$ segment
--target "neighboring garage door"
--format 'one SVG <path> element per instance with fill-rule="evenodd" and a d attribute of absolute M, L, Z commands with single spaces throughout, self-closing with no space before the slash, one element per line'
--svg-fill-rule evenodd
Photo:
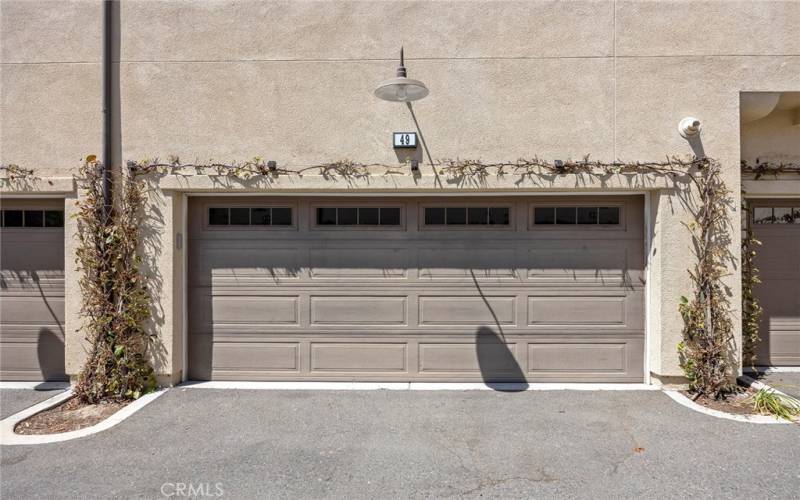
<path fill-rule="evenodd" d="M 276 197 L 232 198 L 189 198 L 189 377 L 196 380 L 507 381 L 513 380 L 639 382 L 643 381 L 644 301 L 643 197 L 296 198 Z"/>
<path fill-rule="evenodd" d="M 760 335 L 761 339 L 757 353 L 756 364 L 761 365 L 777 365 L 800 366 L 800 199 L 792 200 L 750 200 L 753 207 L 753 229 L 755 238 L 763 244 L 756 248 L 755 266 L 758 268 L 761 282 L 753 289 L 764 311 L 761 321 Z"/>
<path fill-rule="evenodd" d="M 0 380 L 65 380 L 64 359 L 64 199 L 23 200 L 5 199 L 0 202 L 0 329 Z"/>

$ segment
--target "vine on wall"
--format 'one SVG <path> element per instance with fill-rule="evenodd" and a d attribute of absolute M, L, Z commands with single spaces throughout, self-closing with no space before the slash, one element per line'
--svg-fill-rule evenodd
<path fill-rule="evenodd" d="M 148 160 L 128 163 L 131 175 L 127 176 L 115 208 L 107 220 L 104 216 L 96 162 L 87 162 L 83 167 L 87 196 L 81 201 L 78 217 L 80 236 L 78 263 L 83 273 L 81 281 L 91 352 L 78 384 L 78 392 L 84 400 L 135 398 L 154 387 L 155 381 L 148 357 L 154 339 L 142 327 L 150 312 L 150 297 L 138 268 L 142 258 L 136 253 L 140 237 L 138 229 L 145 196 L 136 178 L 144 173 L 217 175 L 248 179 L 258 176 L 299 175 L 312 170 L 323 176 L 339 175 L 353 177 L 370 176 L 370 167 L 386 167 L 385 175 L 397 173 L 397 165 L 364 164 L 347 160 L 311 166 L 290 171 L 258 158 L 240 163 L 183 163 L 175 156 L 166 161 Z M 690 208 L 694 220 L 686 226 L 691 231 L 696 260 L 689 272 L 694 288 L 691 298 L 682 298 L 679 308 L 684 320 L 683 340 L 679 346 L 682 366 L 694 391 L 706 397 L 719 398 L 730 388 L 735 370 L 731 314 L 728 293 L 723 281 L 730 257 L 731 229 L 727 213 L 732 198 L 722 179 L 719 163 L 708 158 L 684 160 L 673 156 L 654 162 L 603 162 L 590 160 L 588 156 L 578 161 L 546 161 L 535 157 L 511 162 L 485 163 L 479 160 L 440 160 L 434 167 L 440 173 L 453 176 L 485 178 L 490 175 L 504 176 L 568 175 L 653 174 L 688 178 L 701 202 Z"/>
<path fill-rule="evenodd" d="M 692 234 L 693 245 L 697 260 L 688 272 L 695 286 L 691 298 L 682 297 L 679 308 L 684 320 L 683 340 L 679 345 L 681 364 L 690 383 L 690 387 L 698 396 L 719 399 L 732 389 L 732 381 L 735 376 L 733 324 L 728 290 L 723 281 L 728 272 L 727 264 L 730 260 L 731 225 L 727 212 L 730 201 L 730 192 L 722 179 L 720 165 L 714 161 L 708 160 L 697 176 L 691 176 L 701 201 L 694 215 L 694 221 L 686 225 Z"/>
<path fill-rule="evenodd" d="M 742 275 L 742 324 L 743 346 L 742 363 L 755 367 L 756 363 L 756 349 L 761 340 L 759 333 L 760 320 L 763 310 L 754 291 L 755 286 L 760 283 L 759 272 L 755 265 L 756 247 L 762 243 L 754 237 L 752 226 L 752 210 L 744 205 L 743 212 L 747 219 L 745 233 L 742 240 L 742 265 L 741 269 Z"/>
<path fill-rule="evenodd" d="M 754 178 L 758 180 L 766 175 L 777 176 L 781 174 L 786 174 L 793 173 L 800 174 L 800 164 L 788 162 L 762 162 L 757 158 L 755 163 L 753 164 L 743 160 L 741 163 L 741 169 L 743 173 L 754 174 Z"/>
<path fill-rule="evenodd" d="M 145 199 L 145 194 L 140 184 L 131 178 L 123 179 L 112 210 L 106 215 L 98 163 L 88 160 L 82 168 L 84 195 L 78 203 L 77 218 L 79 243 L 76 252 L 76 262 L 81 273 L 82 311 L 85 322 L 84 329 L 89 346 L 88 355 L 74 390 L 83 402 L 93 404 L 101 401 L 135 399 L 156 387 L 156 381 L 150 361 L 150 351 L 157 337 L 146 332 L 144 326 L 150 314 L 150 295 L 139 268 L 141 260 L 138 250 L 141 235 L 140 226 Z"/>
<path fill-rule="evenodd" d="M 9 164 L 0 166 L 0 172 L 3 172 L 4 174 L 3 178 L 8 180 L 13 181 L 21 179 L 27 179 L 33 177 L 34 173 L 34 169 L 30 169 L 22 168 L 15 164 Z"/>

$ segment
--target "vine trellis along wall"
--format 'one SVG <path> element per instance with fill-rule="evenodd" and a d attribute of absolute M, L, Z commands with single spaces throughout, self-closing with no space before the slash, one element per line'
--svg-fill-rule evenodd
<path fill-rule="evenodd" d="M 258 157 L 242 162 L 182 163 L 176 156 L 165 162 L 157 160 L 131 161 L 112 220 L 103 222 L 96 162 L 87 162 L 81 172 L 84 193 L 79 204 L 78 220 L 81 234 L 77 262 L 82 272 L 83 305 L 88 321 L 86 326 L 91 344 L 90 355 L 81 377 L 84 398 L 88 400 L 136 397 L 153 386 L 153 371 L 146 359 L 154 339 L 144 329 L 151 306 L 148 290 L 138 269 L 141 259 L 136 253 L 139 241 L 139 223 L 146 197 L 140 179 L 148 174 L 175 175 L 214 175 L 248 179 L 258 176 L 302 176 L 310 171 L 323 176 L 363 177 L 372 175 L 375 168 L 385 168 L 383 175 L 399 174 L 398 166 L 345 160 L 290 170 L 272 165 Z M 550 162 L 535 157 L 508 162 L 485 163 L 479 160 L 446 159 L 432 165 L 440 174 L 484 179 L 491 175 L 502 176 L 649 174 L 668 176 L 678 183 L 680 178 L 687 178 L 686 188 L 699 198 L 699 203 L 686 207 L 693 220 L 686 226 L 691 233 L 696 260 L 688 272 L 695 288 L 689 297 L 684 297 L 678 306 L 684 320 L 683 340 L 678 347 L 682 365 L 693 389 L 700 395 L 717 398 L 729 390 L 736 371 L 730 302 L 724 281 L 731 257 L 732 229 L 728 215 L 733 201 L 722 177 L 719 162 L 709 158 L 684 159 L 668 157 L 661 161 L 615 162 L 593 161 L 587 156 L 578 161 Z M 794 171 L 793 166 L 758 164 L 752 171 L 758 175 Z M 9 178 L 23 178 L 34 173 L 15 166 L 8 166 Z M 108 286 L 114 287 L 115 293 L 108 295 Z"/>

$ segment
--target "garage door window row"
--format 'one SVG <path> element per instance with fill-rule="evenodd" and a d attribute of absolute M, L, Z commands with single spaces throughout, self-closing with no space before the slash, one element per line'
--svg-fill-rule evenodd
<path fill-rule="evenodd" d="M 288 207 L 211 207 L 209 210 L 209 226 L 291 226 L 293 223 L 292 208 Z"/>
<path fill-rule="evenodd" d="M 401 223 L 401 209 L 398 207 L 317 207 L 316 212 L 316 224 L 320 226 L 399 226 Z"/>
<path fill-rule="evenodd" d="M 800 224 L 800 207 L 758 207 L 754 208 L 753 221 L 756 224 Z"/>
<path fill-rule="evenodd" d="M 614 207 L 560 206 L 558 207 L 535 207 L 534 212 L 534 224 L 539 225 L 620 225 L 620 207 Z"/>
<path fill-rule="evenodd" d="M 64 214 L 63 210 L 2 210 L 0 217 L 0 226 L 11 228 L 60 228 L 64 226 Z"/>
<path fill-rule="evenodd" d="M 453 226 L 466 225 L 485 226 L 489 225 L 496 226 L 508 226 L 510 223 L 510 209 L 507 207 L 425 207 L 424 212 L 425 226 Z"/>

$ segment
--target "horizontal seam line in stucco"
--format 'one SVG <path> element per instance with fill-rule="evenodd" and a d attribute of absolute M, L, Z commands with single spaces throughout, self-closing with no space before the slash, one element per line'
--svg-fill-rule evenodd
<path fill-rule="evenodd" d="M 510 56 L 506 57 L 498 56 L 472 57 L 434 57 L 406 58 L 406 61 L 463 61 L 498 60 L 502 61 L 527 60 L 589 59 L 637 59 L 660 58 L 718 58 L 751 57 L 758 58 L 769 57 L 773 58 L 782 57 L 800 57 L 800 53 L 796 54 L 684 54 L 593 56 Z M 293 63 L 291 62 L 310 63 L 356 62 L 391 62 L 397 59 L 369 58 L 342 58 L 320 59 L 289 59 L 285 58 L 263 59 L 252 58 L 250 59 L 213 59 L 137 60 L 124 60 L 112 61 L 116 63 L 126 64 L 169 63 L 210 63 L 236 63 L 259 62 L 270 63 L 275 62 Z M 46 65 L 69 64 L 100 64 L 100 61 L 18 61 L 16 62 L 0 62 L 0 65 Z"/>

